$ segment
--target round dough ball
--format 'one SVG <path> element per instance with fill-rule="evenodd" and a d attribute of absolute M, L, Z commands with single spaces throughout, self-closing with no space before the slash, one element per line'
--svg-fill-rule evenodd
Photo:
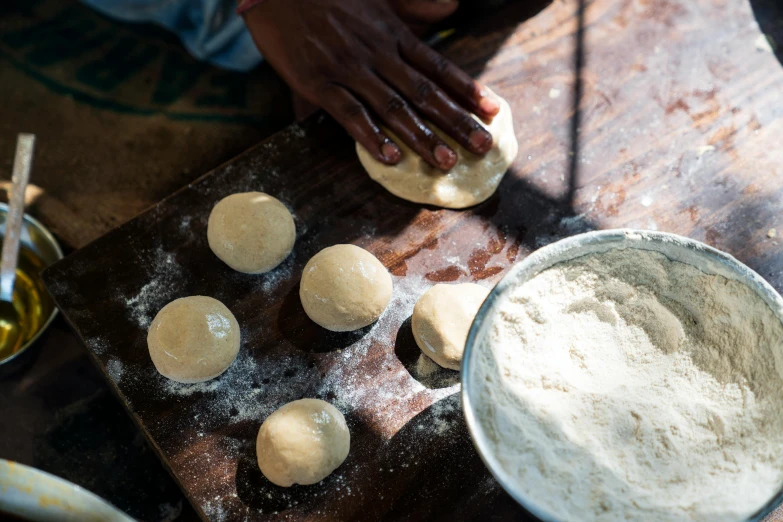
<path fill-rule="evenodd" d="M 229 195 L 216 204 L 209 216 L 207 232 L 208 243 L 215 255 L 235 270 L 246 273 L 257 274 L 269 271 L 277 266 L 288 256 L 294 245 L 296 233 L 293 217 L 286 207 L 277 199 L 267 194 L 259 192 L 248 192 Z"/>
<path fill-rule="evenodd" d="M 361 248 L 350 244 L 341 244 L 323 249 L 309 260 L 304 269 L 300 286 L 300 297 L 304 310 L 311 319 L 322 327 L 335 332 L 343 332 L 356 330 L 372 323 L 378 319 L 387 306 L 392 294 L 392 279 L 385 267 L 372 254 Z"/>
<path fill-rule="evenodd" d="M 278 486 L 288 487 L 294 484 L 308 485 L 317 483 L 325 478 L 343 463 L 349 452 L 350 436 L 343 414 L 329 403 L 316 399 L 302 399 L 288 403 L 271 414 L 263 423 L 259 430 L 256 443 L 258 466 L 265 477 Z"/>
<path fill-rule="evenodd" d="M 409 201 L 456 209 L 469 207 L 485 201 L 494 193 L 517 154 L 518 144 L 514 131 L 510 107 L 506 101 L 496 95 L 501 109 L 487 128 L 493 138 L 493 148 L 482 158 L 463 148 L 439 129 L 430 126 L 459 156 L 456 164 L 447 174 L 432 167 L 390 132 L 389 134 L 403 152 L 403 159 L 396 165 L 386 165 L 374 159 L 366 149 L 357 143 L 356 147 L 359 160 L 371 178 L 379 183 L 391 193 Z"/>
<path fill-rule="evenodd" d="M 204 296 L 191 296 L 174 300 L 162 308 L 151 323 L 147 338 L 148 348 L 152 361 L 159 373 L 168 378 L 181 383 L 193 383 L 206 381 L 220 375 L 232 364 L 238 353 L 240 346 L 240 326 L 231 311 L 218 300 Z"/>
<path fill-rule="evenodd" d="M 476 314 L 489 293 L 487 289 L 472 283 L 454 285 L 437 284 L 422 295 L 415 305 L 412 317 L 412 331 L 417 344 L 422 352 L 444 368 L 455 370 L 459 370 L 469 330 Z"/>

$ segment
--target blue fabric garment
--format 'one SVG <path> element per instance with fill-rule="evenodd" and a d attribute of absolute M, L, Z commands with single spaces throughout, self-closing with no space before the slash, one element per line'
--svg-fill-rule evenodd
<path fill-rule="evenodd" d="M 260 63 L 262 58 L 240 16 L 235 13 L 236 0 L 81 0 L 86 4 L 110 17 L 129 22 L 146 22 L 159 24 L 177 34 L 188 51 L 196 58 L 226 69 L 241 71 L 247 71 Z"/>

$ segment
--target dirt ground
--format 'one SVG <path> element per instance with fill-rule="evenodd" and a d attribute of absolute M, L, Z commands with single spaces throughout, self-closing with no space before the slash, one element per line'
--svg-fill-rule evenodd
<path fill-rule="evenodd" d="M 154 26 L 117 23 L 94 12 L 74 0 L 8 0 L 0 5 L 0 98 L 2 105 L 0 123 L 0 181 L 9 179 L 17 132 L 33 132 L 38 138 L 29 198 L 36 200 L 31 212 L 44 221 L 66 245 L 79 248 L 172 192 L 293 121 L 287 89 L 270 68 L 262 66 L 248 74 L 223 71 L 192 59 L 173 36 Z"/>

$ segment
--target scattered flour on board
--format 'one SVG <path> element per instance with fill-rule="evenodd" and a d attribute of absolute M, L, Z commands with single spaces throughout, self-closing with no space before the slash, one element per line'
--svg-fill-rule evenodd
<path fill-rule="evenodd" d="M 221 521 L 227 520 L 227 514 L 225 511 L 221 501 L 221 497 L 217 497 L 214 501 L 211 501 L 201 504 L 201 507 L 210 520 L 223 522 Z"/>
<path fill-rule="evenodd" d="M 361 339 L 347 348 L 342 350 L 343 358 L 352 359 L 357 363 L 361 362 L 359 357 L 366 355 L 369 347 L 376 342 L 382 342 L 393 351 L 396 334 L 401 324 L 411 315 L 416 302 L 421 295 L 433 284 L 417 274 L 403 277 L 393 277 L 393 292 L 388 306 L 381 316 L 372 326 L 370 331 Z"/>
<path fill-rule="evenodd" d="M 426 421 L 421 421 L 416 425 L 416 429 L 426 434 L 426 437 L 433 435 L 441 436 L 452 430 L 461 421 L 460 412 L 460 403 L 458 395 L 459 385 L 449 388 L 445 388 L 440 395 L 440 399 L 433 403 L 430 410 L 432 417 Z"/>
<path fill-rule="evenodd" d="M 124 372 L 124 368 L 123 363 L 119 360 L 114 358 L 110 358 L 106 364 L 106 370 L 111 379 L 116 383 L 120 381 Z"/>
<path fill-rule="evenodd" d="M 263 293 L 268 295 L 275 290 L 282 284 L 292 279 L 296 256 L 296 252 L 292 251 L 286 259 L 281 264 L 271 271 L 266 273 L 259 279 L 260 283 L 260 288 Z"/>
<path fill-rule="evenodd" d="M 103 355 L 108 347 L 108 341 L 101 336 L 97 336 L 87 340 L 87 343 L 96 355 Z"/>
<path fill-rule="evenodd" d="M 468 262 L 463 262 L 459 255 L 446 256 L 448 257 L 443 258 L 448 264 L 445 268 L 450 267 L 454 267 L 458 269 L 460 273 L 465 274 L 470 273 L 470 268 Z M 429 255 L 437 255 L 432 253 Z"/>
<path fill-rule="evenodd" d="M 433 283 L 418 275 L 409 275 L 404 277 L 395 277 L 393 293 L 389 306 L 367 334 L 362 339 L 342 350 L 342 362 L 331 369 L 323 380 L 319 391 L 325 396 L 333 397 L 330 401 L 344 413 L 359 413 L 387 438 L 391 438 L 407 421 L 400 413 L 407 411 L 410 400 L 425 391 L 434 402 L 456 392 L 460 388 L 458 383 L 449 387 L 427 391 L 426 387 L 412 377 L 408 370 L 400 366 L 394 351 L 397 333 L 403 322 L 411 316 L 416 301 Z M 375 342 L 384 345 L 384 360 L 378 364 L 384 367 L 395 368 L 380 379 L 363 371 L 364 357 Z"/>
<path fill-rule="evenodd" d="M 154 298 L 154 293 L 160 289 L 161 285 L 159 281 L 153 280 L 143 286 L 138 294 L 126 301 L 126 304 L 131 310 L 133 317 L 140 327 L 147 328 L 151 322 L 149 315 L 150 311 L 150 301 Z"/>
<path fill-rule="evenodd" d="M 459 402 L 459 373 L 441 370 L 420 375 L 416 368 L 407 369 L 401 365 L 395 353 L 395 343 L 400 326 L 410 317 L 416 301 L 433 283 L 418 275 L 394 278 L 394 290 L 388 307 L 361 339 L 332 353 L 335 363 L 323 377 L 305 353 L 261 358 L 244 342 L 236 361 L 218 378 L 202 383 L 184 384 L 166 379 L 152 370 L 148 376 L 111 360 L 106 369 L 115 381 L 122 379 L 125 385 L 159 379 L 161 383 L 154 386 L 158 399 L 163 401 L 189 398 L 188 418 L 162 419 L 163 423 L 176 422 L 195 439 L 215 436 L 216 431 L 228 425 L 243 422 L 262 422 L 276 407 L 305 396 L 322 396 L 347 415 L 354 415 L 368 423 L 388 441 L 410 421 L 415 434 L 423 443 L 433 437 L 445 436 L 449 431 L 462 424 Z M 139 327 L 146 330 L 157 311 L 171 299 L 171 287 L 184 271 L 171 253 L 159 250 L 152 253 L 148 266 L 152 267 L 149 282 L 125 300 L 129 315 Z M 236 462 L 252 442 L 221 436 L 220 442 L 202 455 L 185 473 L 199 473 L 199 467 L 231 464 Z M 252 280 L 252 291 L 270 293 L 292 279 L 296 262 L 296 250 L 276 269 Z M 222 520 L 230 515 L 230 498 L 219 496 L 201 507 L 212 520 Z M 373 348 L 373 364 L 392 369 L 378 378 L 377 372 L 368 371 L 366 355 Z M 425 405 L 426 415 L 418 419 L 410 407 L 413 402 Z M 440 379 L 437 388 L 428 384 L 427 377 Z M 351 490 L 346 489 L 339 494 L 351 495 Z M 416 452 L 411 452 L 411 459 L 418 458 Z"/>
<path fill-rule="evenodd" d="M 125 303 L 130 315 L 140 328 L 147 329 L 155 315 L 169 300 L 171 289 L 181 276 L 182 268 L 176 261 L 173 254 L 166 252 L 160 247 L 151 254 L 145 254 L 152 258 L 143 262 L 152 272 L 148 278 L 149 282 L 142 286 L 136 294 L 126 298 Z M 139 253 L 140 258 L 146 253 Z"/>
<path fill-rule="evenodd" d="M 165 394 L 177 396 L 189 396 L 197 393 L 206 395 L 195 404 L 193 415 L 198 417 L 198 424 L 206 427 L 249 420 L 261 420 L 271 413 L 275 405 L 300 398 L 299 395 L 313 378 L 315 370 L 310 368 L 301 369 L 305 362 L 289 356 L 258 361 L 247 347 L 243 345 L 237 358 L 231 366 L 219 377 L 203 383 L 185 384 L 160 377 L 165 380 L 163 387 Z M 297 372 L 291 372 L 296 366 Z M 286 383 L 281 386 L 283 378 Z"/>

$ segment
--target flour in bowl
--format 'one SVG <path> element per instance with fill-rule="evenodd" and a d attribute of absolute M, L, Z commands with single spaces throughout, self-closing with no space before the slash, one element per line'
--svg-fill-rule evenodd
<path fill-rule="evenodd" d="M 669 259 L 658 253 L 631 248 L 586 256 L 551 267 L 502 296 L 471 370 L 476 377 L 475 409 L 491 450 L 505 472 L 531 502 L 562 520 L 739 521 L 764 506 L 783 485 L 783 326 L 765 303 L 748 286 Z"/>

